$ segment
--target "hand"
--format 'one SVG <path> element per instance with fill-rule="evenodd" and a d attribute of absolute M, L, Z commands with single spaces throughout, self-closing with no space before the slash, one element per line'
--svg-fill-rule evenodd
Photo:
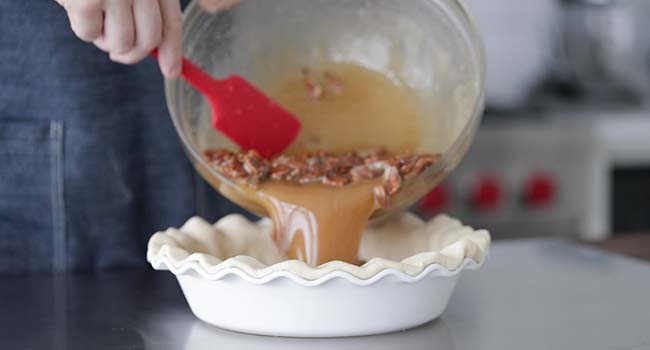
<path fill-rule="evenodd" d="M 75 34 L 81 39 L 87 42 L 91 42 L 100 49 L 108 53 L 111 60 L 125 64 L 134 64 L 146 57 L 156 47 L 159 51 L 159 63 L 162 74 L 166 77 L 172 79 L 177 77 L 181 74 L 182 36 L 182 20 L 180 4 L 179 0 L 55 0 L 67 10 L 71 27 Z M 234 6 L 239 0 L 201 0 L 200 3 L 207 11 L 214 12 Z"/>

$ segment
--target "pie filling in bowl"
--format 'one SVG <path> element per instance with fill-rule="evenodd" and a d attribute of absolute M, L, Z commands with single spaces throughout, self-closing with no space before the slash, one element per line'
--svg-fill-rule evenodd
<path fill-rule="evenodd" d="M 478 268 L 485 260 L 490 242 L 490 234 L 484 230 L 474 230 L 443 214 L 426 223 L 412 214 L 404 213 L 382 224 L 370 227 L 364 232 L 358 259 L 367 262 L 360 266 L 338 261 L 312 266 L 297 260 L 286 260 L 272 239 L 273 226 L 269 219 L 252 222 L 241 216 L 231 214 L 212 225 L 199 218 L 192 218 L 180 229 L 173 228 L 155 234 L 149 241 L 147 259 L 156 270 L 168 270 L 175 274 L 192 310 L 197 317 L 211 324 L 227 329 L 249 333 L 281 336 L 314 337 L 351 336 L 383 333 L 411 328 L 435 319 L 444 311 L 461 270 Z"/>

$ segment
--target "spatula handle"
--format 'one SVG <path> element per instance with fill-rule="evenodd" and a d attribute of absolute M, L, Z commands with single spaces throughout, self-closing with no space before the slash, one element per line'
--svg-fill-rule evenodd
<path fill-rule="evenodd" d="M 182 61 L 182 77 L 195 88 L 201 92 L 206 95 L 210 95 L 214 88 L 219 82 L 219 81 L 213 78 L 208 74 L 188 59 L 183 56 Z M 156 48 L 151 54 L 154 58 L 158 59 L 158 51 Z"/>

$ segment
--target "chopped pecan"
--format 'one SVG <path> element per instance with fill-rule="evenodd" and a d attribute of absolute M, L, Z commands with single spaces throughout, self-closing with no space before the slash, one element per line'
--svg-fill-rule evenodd
<path fill-rule="evenodd" d="M 379 207 L 383 208 L 387 208 L 390 204 L 390 200 L 388 195 L 384 186 L 376 186 L 373 190 L 374 198 L 375 202 Z"/>
<path fill-rule="evenodd" d="M 383 177 L 383 184 L 374 189 L 376 201 L 380 205 L 387 205 L 390 198 L 398 192 L 404 181 L 408 181 L 416 177 L 440 159 L 438 155 L 422 154 L 389 155 L 385 149 L 374 149 L 369 151 L 359 152 L 350 152 L 340 155 L 332 154 L 321 151 L 299 155 L 283 155 L 271 160 L 264 159 L 256 151 L 240 152 L 234 152 L 226 150 L 209 150 L 204 152 L 204 158 L 213 166 L 225 176 L 238 182 L 253 187 L 270 180 L 275 181 L 287 181 L 301 184 L 318 183 L 335 187 L 340 187 L 356 182 Z"/>
<path fill-rule="evenodd" d="M 343 83 L 342 83 L 341 79 L 340 79 L 329 72 L 325 72 L 324 75 L 325 80 L 328 90 L 338 95 L 342 92 Z"/>
<path fill-rule="evenodd" d="M 385 174 L 385 178 L 384 187 L 388 195 L 392 196 L 396 194 L 401 186 L 402 180 L 398 170 L 394 167 L 390 167 Z"/>

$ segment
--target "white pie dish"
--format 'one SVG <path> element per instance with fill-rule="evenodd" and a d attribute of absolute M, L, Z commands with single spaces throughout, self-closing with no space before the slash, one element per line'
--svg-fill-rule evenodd
<path fill-rule="evenodd" d="M 444 311 L 462 269 L 477 269 L 485 259 L 490 242 L 489 232 L 482 230 L 474 230 L 447 216 L 439 216 L 427 223 L 409 214 L 403 214 L 399 219 L 365 231 L 359 257 L 368 262 L 361 267 L 337 261 L 315 267 L 293 260 L 285 261 L 270 238 L 271 224 L 267 219 L 254 224 L 241 216 L 229 216 L 212 225 L 198 218 L 191 218 L 180 230 L 172 229 L 157 233 L 149 241 L 147 259 L 156 270 L 168 270 L 175 274 L 193 312 L 201 320 L 226 329 L 255 334 L 300 337 L 332 337 L 376 334 L 412 328 L 437 318 Z"/>

